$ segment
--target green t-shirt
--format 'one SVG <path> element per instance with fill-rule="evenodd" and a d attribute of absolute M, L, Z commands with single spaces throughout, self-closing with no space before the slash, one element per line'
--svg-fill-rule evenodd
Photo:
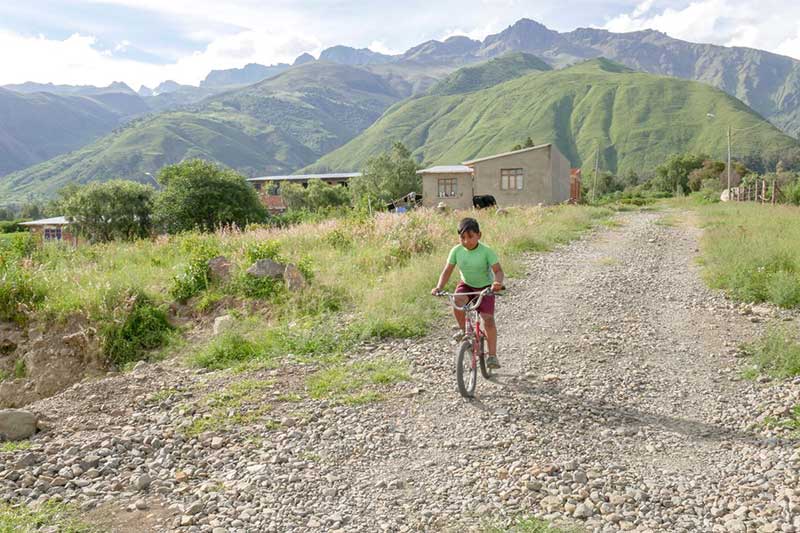
<path fill-rule="evenodd" d="M 490 248 L 479 242 L 477 246 L 473 250 L 469 250 L 460 244 L 452 248 L 448 257 L 448 264 L 457 265 L 460 271 L 462 281 L 473 288 L 481 288 L 492 284 L 494 277 L 491 267 L 498 262 L 498 258 L 495 252 Z"/>

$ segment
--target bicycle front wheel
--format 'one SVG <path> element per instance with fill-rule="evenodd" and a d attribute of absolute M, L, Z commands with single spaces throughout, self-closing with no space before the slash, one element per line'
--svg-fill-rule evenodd
<path fill-rule="evenodd" d="M 473 398 L 477 379 L 477 367 L 473 363 L 473 352 L 472 341 L 466 338 L 460 345 L 456 354 L 456 376 L 459 393 L 466 398 Z"/>

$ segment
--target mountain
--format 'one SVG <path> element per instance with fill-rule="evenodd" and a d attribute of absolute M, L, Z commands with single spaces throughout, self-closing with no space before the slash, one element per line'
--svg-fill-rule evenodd
<path fill-rule="evenodd" d="M 288 172 L 307 165 L 356 136 L 376 120 L 387 108 L 401 99 L 389 83 L 378 75 L 356 67 L 316 61 L 290 70 L 263 82 L 214 96 L 193 107 L 134 120 L 120 130 L 76 151 L 4 177 L 0 182 L 0 197 L 11 200 L 26 197 L 49 197 L 66 184 L 109 179 L 118 177 L 146 181 L 145 172 L 155 173 L 164 165 L 195 157 L 212 160 L 250 175 Z"/>
<path fill-rule="evenodd" d="M 425 96 L 407 100 L 394 106 L 366 131 L 345 145 L 320 159 L 309 170 L 336 169 L 340 171 L 360 169 L 366 160 L 389 149 L 394 142 L 402 140 L 424 164 L 456 164 L 466 160 L 503 152 L 530 136 L 538 144 L 554 142 L 575 167 L 593 167 L 595 151 L 599 146 L 601 168 L 621 173 L 630 170 L 641 173 L 652 169 L 674 153 L 695 151 L 722 158 L 726 147 L 726 126 L 731 125 L 736 130 L 748 128 L 748 136 L 735 139 L 733 150 L 735 158 L 760 157 L 783 148 L 797 149 L 800 142 L 782 133 L 738 100 L 706 84 L 636 72 L 620 64 L 604 59 L 596 59 L 560 70 L 531 73 L 486 89 L 467 93 Z M 709 112 L 715 115 L 713 119 L 706 116 Z"/>
<path fill-rule="evenodd" d="M 487 88 L 521 76 L 533 71 L 547 71 L 553 69 L 547 63 L 535 56 L 523 53 L 511 53 L 478 65 L 461 68 L 440 81 L 429 90 L 428 94 L 441 96 L 465 93 Z"/>
<path fill-rule="evenodd" d="M 212 70 L 200 84 L 200 88 L 228 88 L 238 86 L 249 85 L 275 76 L 288 69 L 290 65 L 283 63 L 267 66 L 251 63 L 242 68 L 237 68 L 222 70 Z"/>
<path fill-rule="evenodd" d="M 294 60 L 293 66 L 297 66 L 309 63 L 316 61 L 313 55 L 307 53 L 303 53 Z"/>
<path fill-rule="evenodd" d="M 442 42 L 434 40 L 431 40 L 414 47 L 405 52 L 398 60 L 403 61 L 421 63 L 448 63 L 455 66 L 466 63 L 472 62 L 477 60 L 476 54 L 481 46 L 481 42 L 462 36 L 453 36 Z"/>
<path fill-rule="evenodd" d="M 351 47 L 339 45 L 325 49 L 320 55 L 319 61 L 328 61 L 341 64 L 357 66 L 375 64 L 381 64 L 394 61 L 396 57 L 371 51 L 367 48 L 357 49 Z"/>
<path fill-rule="evenodd" d="M 123 123 L 128 117 L 146 112 L 148 108 L 136 94 L 120 93 L 107 93 L 90 96 L 65 96 L 42 92 L 26 94 L 0 89 L 0 176 L 32 165 L 78 148 L 109 132 Z"/>
<path fill-rule="evenodd" d="M 71 95 L 88 96 L 100 94 L 112 93 L 137 94 L 129 86 L 122 82 L 114 82 L 106 87 L 62 85 L 55 85 L 51 83 L 44 84 L 32 82 L 26 82 L 21 84 L 12 84 L 3 86 L 2 88 L 16 92 L 30 94 L 30 93 L 45 92 L 60 95 Z"/>

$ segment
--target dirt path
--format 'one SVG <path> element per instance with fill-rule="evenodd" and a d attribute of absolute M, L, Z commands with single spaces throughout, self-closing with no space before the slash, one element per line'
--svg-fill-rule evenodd
<path fill-rule="evenodd" d="M 225 373 L 208 375 L 156 365 L 99 383 L 82 385 L 35 407 L 54 418 L 54 428 L 31 453 L 45 456 L 52 468 L 11 466 L 21 455 L 7 456 L 5 486 L 6 498 L 35 500 L 53 491 L 19 486 L 26 475 L 61 472 L 65 465 L 86 463 L 86 455 L 99 455 L 98 478 L 80 487 L 71 478 L 55 492 L 88 508 L 115 509 L 140 504 L 143 530 L 226 531 L 482 531 L 490 524 L 507 524 L 517 516 L 536 516 L 596 531 L 800 531 L 800 456 L 796 441 L 776 438 L 760 421 L 800 402 L 800 381 L 759 383 L 741 380 L 736 347 L 765 327 L 702 284 L 695 258 L 700 233 L 687 214 L 633 213 L 619 215 L 616 227 L 599 230 L 581 241 L 525 260 L 526 277 L 513 282 L 510 294 L 498 304 L 501 370 L 493 381 L 479 380 L 476 400 L 464 401 L 455 390 L 449 330 L 445 327 L 426 339 L 377 345 L 357 357 L 398 357 L 411 362 L 413 381 L 395 387 L 391 400 L 352 407 L 311 400 L 271 404 L 279 427 L 234 427 L 215 444 L 209 436 L 185 440 L 176 429 L 187 423 L 187 402 L 199 405 L 201 384 L 242 378 Z M 294 365 L 261 377 L 280 377 L 280 383 L 298 383 L 312 369 Z M 137 399 L 126 409 L 97 409 L 97 398 L 109 393 Z M 142 400 L 146 394 L 171 388 L 181 392 L 156 404 Z M 144 474 L 153 480 L 143 489 L 130 488 Z M 283 392 L 278 384 L 268 397 L 274 400 Z"/>

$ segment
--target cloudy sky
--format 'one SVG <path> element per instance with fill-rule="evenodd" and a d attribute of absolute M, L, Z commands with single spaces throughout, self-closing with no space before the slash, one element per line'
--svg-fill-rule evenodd
<path fill-rule="evenodd" d="M 240 67 L 250 62 L 266 64 L 291 61 L 303 51 L 317 56 L 322 49 L 337 44 L 368 48 L 386 53 L 398 53 L 421 42 L 460 34 L 479 39 L 500 31 L 524 16 L 561 32 L 581 27 L 597 27 L 619 32 L 651 28 L 685 40 L 764 49 L 800 59 L 800 2 L 789 0 L 711 0 L 634 0 L 405 0 L 268 0 L 33 0 L 26 2 L 0 0 L 0 85 L 27 81 L 103 85 L 120 80 L 136 89 L 143 84 L 151 87 L 167 79 L 196 85 L 212 69 Z"/>

